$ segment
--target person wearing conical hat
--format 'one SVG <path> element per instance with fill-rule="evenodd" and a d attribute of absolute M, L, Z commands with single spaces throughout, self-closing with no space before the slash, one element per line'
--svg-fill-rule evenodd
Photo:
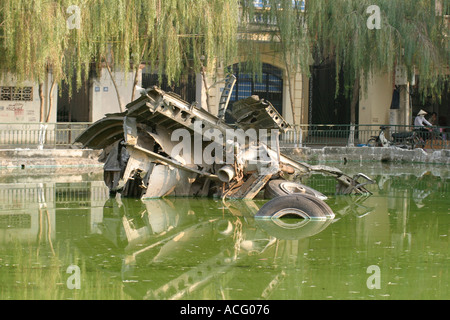
<path fill-rule="evenodd" d="M 427 116 L 427 112 L 423 110 L 420 110 L 417 115 L 414 122 L 415 129 L 413 130 L 417 131 L 419 137 L 420 137 L 424 145 L 425 141 L 429 138 L 429 131 L 431 131 L 432 130 L 428 128 L 425 126 L 430 126 L 431 128 L 432 124 L 424 118 L 426 114 Z"/>
<path fill-rule="evenodd" d="M 414 122 L 414 126 L 420 127 L 424 127 L 425 125 L 432 126 L 432 124 L 428 121 L 425 119 L 425 115 L 427 115 L 427 112 L 423 110 L 420 110 L 417 115 Z"/>

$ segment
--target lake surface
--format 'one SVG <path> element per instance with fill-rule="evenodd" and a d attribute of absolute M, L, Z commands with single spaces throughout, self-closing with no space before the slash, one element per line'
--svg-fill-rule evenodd
<path fill-rule="evenodd" d="M 404 165 L 400 166 L 376 163 L 337 165 L 350 175 L 363 171 L 378 182 L 367 187 L 374 193 L 370 196 L 338 196 L 334 195 L 335 179 L 315 174 L 302 182 L 328 195 L 327 202 L 337 215 L 333 221 L 310 221 L 294 228 L 286 228 L 269 220 L 254 220 L 253 215 L 267 200 L 222 202 L 218 199 L 171 198 L 154 200 L 111 199 L 103 183 L 101 168 L 48 170 L 42 169 L 0 170 L 0 299 L 194 299 L 228 300 L 253 299 L 288 300 L 309 299 L 450 299 L 449 283 L 450 173 L 446 166 Z"/>

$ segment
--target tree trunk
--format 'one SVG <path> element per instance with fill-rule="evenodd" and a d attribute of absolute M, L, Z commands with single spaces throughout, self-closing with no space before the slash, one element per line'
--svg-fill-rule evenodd
<path fill-rule="evenodd" d="M 356 124 L 356 107 L 358 103 L 359 99 L 360 85 L 360 75 L 356 76 L 353 87 L 352 99 L 350 109 L 351 117 L 351 121 L 350 119 L 351 124 Z"/>
<path fill-rule="evenodd" d="M 50 118 L 53 106 L 53 93 L 56 83 L 55 79 L 53 79 L 49 93 L 49 108 L 45 122 L 47 122 L 48 123 Z"/>
<path fill-rule="evenodd" d="M 137 85 L 138 81 L 139 68 L 140 64 L 138 64 L 136 68 L 133 82 L 132 92 L 131 97 L 131 101 L 134 101 L 135 97 L 135 89 Z"/>
<path fill-rule="evenodd" d="M 111 79 L 115 88 L 116 93 L 120 109 L 120 112 L 124 112 L 124 107 L 119 91 L 119 89 L 115 80 L 115 77 L 113 76 L 108 62 L 105 59 L 105 65 L 107 69 Z"/>
<path fill-rule="evenodd" d="M 286 52 L 288 48 L 287 47 L 283 38 L 282 37 L 282 33 L 280 27 L 278 27 L 279 34 L 279 38 L 283 53 L 283 57 L 285 64 L 288 81 L 290 103 L 291 105 L 291 109 L 293 120 L 292 124 L 295 126 L 296 122 L 295 106 L 293 89 L 289 62 L 288 61 L 287 52 Z M 279 22 L 281 18 L 277 9 L 276 12 L 276 17 Z"/>
<path fill-rule="evenodd" d="M 353 87 L 352 99 L 350 109 L 350 113 L 351 117 L 350 122 L 350 126 L 348 144 L 346 144 L 350 147 L 354 147 L 355 135 L 356 113 L 356 106 L 359 100 L 360 84 L 360 77 L 358 74 L 355 79 Z"/>
<path fill-rule="evenodd" d="M 211 112 L 210 105 L 209 93 L 209 89 L 207 83 L 205 69 L 205 68 L 202 64 L 201 69 L 201 74 L 205 91 L 206 99 L 206 103 L 207 111 L 210 112 Z"/>
<path fill-rule="evenodd" d="M 40 122 L 42 123 L 44 120 L 44 113 L 45 99 L 43 91 L 43 87 L 44 85 L 43 83 L 39 83 L 39 87 L 38 92 L 39 90 L 40 108 Z"/>
<path fill-rule="evenodd" d="M 291 106 L 292 115 L 293 119 L 293 123 L 292 123 L 295 127 L 296 121 L 295 106 L 293 93 L 291 79 L 290 67 L 288 63 L 286 53 L 284 49 L 284 57 L 287 75 L 288 80 L 289 94 Z"/>
<path fill-rule="evenodd" d="M 146 42 L 145 44 L 144 42 L 143 47 L 140 57 L 139 55 L 139 61 L 137 61 L 137 65 L 135 70 L 135 74 L 133 84 L 132 90 L 131 101 L 134 101 L 135 93 L 135 89 L 137 85 L 138 81 L 138 76 L 142 59 L 143 59 L 147 46 Z M 147 29 L 146 31 L 143 37 L 147 37 Z M 145 87 L 144 89 L 146 89 Z M 160 3 L 159 4 L 160 6 Z"/>

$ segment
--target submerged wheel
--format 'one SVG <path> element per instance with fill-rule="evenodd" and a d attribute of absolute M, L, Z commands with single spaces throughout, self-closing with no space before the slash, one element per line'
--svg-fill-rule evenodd
<path fill-rule="evenodd" d="M 312 196 L 308 194 L 302 194 L 302 196 L 310 200 L 321 208 L 323 213 L 325 214 L 328 219 L 334 219 L 335 215 L 333 211 L 329 205 L 326 202 L 319 198 L 315 196 Z"/>
<path fill-rule="evenodd" d="M 303 194 L 290 194 L 276 197 L 263 205 L 257 213 L 256 212 L 255 218 L 268 218 L 272 219 L 291 218 L 289 217 L 305 220 L 326 220 L 330 215 L 327 208 L 328 206 L 321 200 L 312 196 L 308 196 Z"/>
<path fill-rule="evenodd" d="M 319 233 L 328 227 L 332 222 L 332 220 L 301 220 L 296 223 L 287 223 L 283 222 L 283 219 L 279 220 L 265 219 L 255 219 L 257 225 L 271 236 L 277 239 L 282 240 L 298 240 L 313 236 L 314 235 Z"/>
<path fill-rule="evenodd" d="M 310 195 L 322 200 L 326 200 L 328 198 L 324 194 L 312 188 L 299 183 L 285 180 L 272 180 L 267 183 L 265 187 L 264 198 L 271 199 L 280 196 L 291 194 L 303 194 Z"/>

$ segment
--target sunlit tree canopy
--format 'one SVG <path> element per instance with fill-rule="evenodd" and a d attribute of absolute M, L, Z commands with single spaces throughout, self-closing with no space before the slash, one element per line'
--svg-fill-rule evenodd
<path fill-rule="evenodd" d="M 322 0 L 261 0 L 257 1 L 243 0 L 247 21 L 257 21 L 260 26 L 264 26 L 266 31 L 272 30 L 273 45 L 279 50 L 288 52 L 286 56 L 292 66 L 301 66 L 304 73 L 308 73 L 308 66 L 314 63 L 319 63 L 329 60 L 336 61 L 337 77 L 343 73 L 347 91 L 352 92 L 354 79 L 368 79 L 373 72 L 392 72 L 396 66 L 405 66 L 411 80 L 413 73 L 420 75 L 421 90 L 439 95 L 444 87 L 444 80 L 448 79 L 450 55 L 449 37 L 450 33 L 450 0 Z M 252 30 L 252 23 L 248 23 L 246 30 Z"/>
<path fill-rule="evenodd" d="M 165 74 L 170 82 L 176 80 L 187 71 L 197 72 L 204 65 L 212 69 L 216 60 L 226 64 L 244 53 L 249 53 L 247 59 L 256 72 L 260 65 L 258 58 L 255 34 L 264 35 L 264 40 L 280 53 L 292 72 L 298 68 L 309 75 L 309 65 L 330 59 L 336 62 L 337 71 L 342 71 L 350 93 L 355 79 L 363 79 L 375 71 L 390 72 L 398 65 L 404 65 L 411 76 L 414 72 L 420 75 L 421 89 L 439 96 L 442 92 L 444 80 L 448 79 L 449 49 L 449 0 L 257 0 L 28 0 L 1 0 L 0 5 L 0 66 L 2 71 L 14 72 L 19 78 L 40 81 L 49 70 L 58 81 L 75 76 L 79 84 L 93 66 L 99 67 L 106 64 L 121 70 L 135 70 L 136 65 L 143 62 L 151 65 L 160 74 Z M 371 5 L 379 8 L 379 28 L 368 28 L 368 20 L 374 19 L 374 11 L 367 11 Z M 78 12 L 69 8 L 80 8 Z"/>
<path fill-rule="evenodd" d="M 227 60 L 236 53 L 236 34 L 239 11 L 238 2 L 230 0 L 83 0 L 3 0 L 0 4 L 0 36 L 1 64 L 2 70 L 14 71 L 20 79 L 40 79 L 50 68 L 60 80 L 76 71 L 78 82 L 88 71 L 92 62 L 101 63 L 106 61 L 124 70 L 132 69 L 133 64 L 145 61 L 158 68 L 161 73 L 165 73 L 170 81 L 174 80 L 187 68 L 198 68 L 200 56 Z M 70 9 L 79 7 L 79 11 Z"/>

